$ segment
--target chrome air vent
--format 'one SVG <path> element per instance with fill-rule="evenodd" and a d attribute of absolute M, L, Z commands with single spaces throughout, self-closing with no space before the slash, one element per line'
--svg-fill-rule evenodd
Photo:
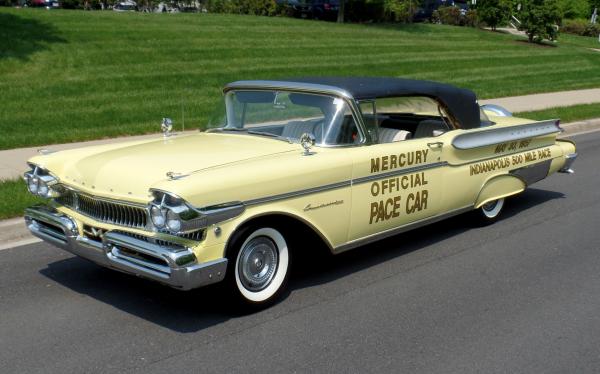
<path fill-rule="evenodd" d="M 119 202 L 100 198 L 88 195 L 74 190 L 68 189 L 66 193 L 55 199 L 58 203 L 67 207 L 81 214 L 101 222 L 122 226 L 140 229 L 145 229 L 147 222 L 147 212 L 145 207 L 124 202 Z"/>

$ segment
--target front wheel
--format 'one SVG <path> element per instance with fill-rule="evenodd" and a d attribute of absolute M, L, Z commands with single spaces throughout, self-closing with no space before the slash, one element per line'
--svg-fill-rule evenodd
<path fill-rule="evenodd" d="M 232 266 L 228 270 L 231 285 L 238 297 L 245 305 L 262 306 L 268 305 L 277 299 L 285 287 L 289 275 L 290 257 L 290 252 L 287 241 L 281 231 L 273 227 L 253 227 L 245 230 L 232 245 L 232 251 L 229 259 Z"/>
<path fill-rule="evenodd" d="M 504 206 L 505 200 L 504 198 L 501 199 L 493 200 L 481 206 L 476 212 L 479 219 L 478 220 L 480 224 L 485 225 L 490 224 L 496 221 L 500 215 Z"/>

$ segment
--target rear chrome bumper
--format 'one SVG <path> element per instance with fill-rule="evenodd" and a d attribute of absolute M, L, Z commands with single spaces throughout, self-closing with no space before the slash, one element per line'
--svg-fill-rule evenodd
<path fill-rule="evenodd" d="M 228 259 L 220 259 L 205 263 L 198 263 L 194 254 L 190 249 L 179 246 L 166 246 L 157 244 L 120 232 L 107 232 L 100 242 L 81 235 L 74 220 L 50 207 L 43 205 L 39 205 L 26 209 L 25 214 L 25 222 L 33 235 L 58 247 L 103 266 L 156 281 L 178 289 L 187 290 L 218 282 L 224 279 Z"/>
<path fill-rule="evenodd" d="M 559 169 L 559 173 L 564 173 L 573 174 L 574 170 L 571 168 L 578 155 L 577 153 L 572 153 L 565 156 L 565 163 L 561 169 Z"/>

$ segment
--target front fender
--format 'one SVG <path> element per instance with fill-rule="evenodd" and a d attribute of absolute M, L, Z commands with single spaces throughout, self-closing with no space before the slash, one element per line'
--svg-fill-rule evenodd
<path fill-rule="evenodd" d="M 489 202 L 517 194 L 525 190 L 526 185 L 520 178 L 507 174 L 494 177 L 488 180 L 483 186 L 477 198 L 474 206 L 476 209 Z"/>

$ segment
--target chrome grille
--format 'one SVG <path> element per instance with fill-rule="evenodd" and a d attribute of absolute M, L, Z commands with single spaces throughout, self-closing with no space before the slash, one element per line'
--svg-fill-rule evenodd
<path fill-rule="evenodd" d="M 83 194 L 72 190 L 66 190 L 68 191 L 56 199 L 57 202 L 72 209 L 81 214 L 105 223 L 134 228 L 145 229 L 147 222 L 147 216 L 146 209 L 142 207 L 102 199 Z"/>
<path fill-rule="evenodd" d="M 156 244 L 165 247 L 181 248 L 185 248 L 183 245 L 166 240 L 164 240 L 134 233 L 117 230 L 113 232 L 128 236 L 147 242 Z M 179 237 L 198 242 L 202 241 L 204 236 L 204 229 L 196 232 L 186 234 L 182 234 L 178 235 Z"/>

